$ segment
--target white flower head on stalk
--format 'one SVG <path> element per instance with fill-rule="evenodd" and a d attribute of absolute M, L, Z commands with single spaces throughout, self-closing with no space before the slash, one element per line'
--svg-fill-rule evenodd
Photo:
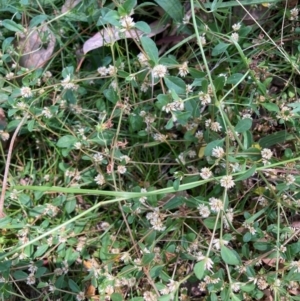
<path fill-rule="evenodd" d="M 209 199 L 209 203 L 211 207 L 211 210 L 214 212 L 219 212 L 224 209 L 223 203 L 222 200 L 221 200 L 213 197 Z"/>
<path fill-rule="evenodd" d="M 23 87 L 20 89 L 21 95 L 21 96 L 25 98 L 29 98 L 33 96 L 33 93 L 30 87 Z"/>
<path fill-rule="evenodd" d="M 290 11 L 290 16 L 291 14 L 290 19 L 291 21 L 296 20 L 298 19 L 299 9 L 296 7 L 291 10 Z"/>
<path fill-rule="evenodd" d="M 125 16 L 121 18 L 120 17 L 120 21 L 122 28 L 120 31 L 123 32 L 128 31 L 135 26 L 135 21 L 134 23 L 133 18 L 127 15 Z"/>
<path fill-rule="evenodd" d="M 153 68 L 152 73 L 152 74 L 154 78 L 159 78 L 157 77 L 161 78 L 165 77 L 165 76 L 167 73 L 167 67 L 161 64 L 157 65 Z"/>
<path fill-rule="evenodd" d="M 262 158 L 266 160 L 270 160 L 273 155 L 272 151 L 270 149 L 264 148 L 261 152 L 261 154 Z"/>
<path fill-rule="evenodd" d="M 197 208 L 201 217 L 205 218 L 209 217 L 210 213 L 209 207 L 203 204 L 199 204 Z"/>
<path fill-rule="evenodd" d="M 210 126 L 210 129 L 215 132 L 217 132 L 221 131 L 222 127 L 219 123 L 220 122 L 212 122 Z"/>
<path fill-rule="evenodd" d="M 232 29 L 235 31 L 237 31 L 241 28 L 241 24 L 239 23 L 234 23 L 236 24 L 232 25 Z"/>
<path fill-rule="evenodd" d="M 201 178 L 205 180 L 210 178 L 214 175 L 213 174 L 209 168 L 205 167 L 206 168 L 202 168 L 200 172 L 200 176 L 203 177 Z"/>
<path fill-rule="evenodd" d="M 239 38 L 239 34 L 236 32 L 235 32 L 231 34 L 231 37 L 232 41 L 237 42 L 238 42 Z"/>
<path fill-rule="evenodd" d="M 228 176 L 224 176 L 220 181 L 221 186 L 227 189 L 234 187 L 235 184 L 233 180 L 231 175 L 226 175 Z"/>
<path fill-rule="evenodd" d="M 145 55 L 144 53 L 139 53 L 137 57 L 139 62 L 140 63 L 142 67 L 148 67 L 149 65 L 148 59 Z"/>
<path fill-rule="evenodd" d="M 212 152 L 212 156 L 220 159 L 221 158 L 224 156 L 225 152 L 223 148 L 219 146 L 218 146 L 214 148 L 213 148 Z"/>
<path fill-rule="evenodd" d="M 179 68 L 179 74 L 181 77 L 185 77 L 189 72 L 188 67 L 188 62 L 184 62 Z"/>

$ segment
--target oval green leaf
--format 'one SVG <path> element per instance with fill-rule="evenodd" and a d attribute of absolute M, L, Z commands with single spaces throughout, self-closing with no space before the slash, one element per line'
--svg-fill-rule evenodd
<path fill-rule="evenodd" d="M 239 265 L 241 260 L 240 259 L 237 253 L 233 250 L 228 248 L 229 247 L 223 246 L 221 248 L 221 256 L 223 260 L 226 264 L 233 265 Z"/>

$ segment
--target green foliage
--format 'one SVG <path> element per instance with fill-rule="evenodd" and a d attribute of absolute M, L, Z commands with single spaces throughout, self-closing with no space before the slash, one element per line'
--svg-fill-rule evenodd
<path fill-rule="evenodd" d="M 279 1 L 252 1 L 136 1 L 81 1 L 74 6 L 50 1 L 12 1 L 0 3 L 1 14 L 0 107 L 1 169 L 3 209 L 0 202 L 0 229 L 0 299 L 8 300 L 68 300 L 192 300 L 198 297 L 195 292 L 200 291 L 202 300 L 258 300 L 267 298 L 267 292 L 271 291 L 273 300 L 296 300 L 300 278 L 298 233 L 299 187 L 299 79 L 297 27 L 298 11 Z M 242 5 L 248 10 L 255 20 L 248 18 Z"/>

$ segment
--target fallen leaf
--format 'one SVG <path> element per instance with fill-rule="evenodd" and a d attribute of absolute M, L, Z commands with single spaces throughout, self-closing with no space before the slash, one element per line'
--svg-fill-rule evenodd
<path fill-rule="evenodd" d="M 62 7 L 61 11 L 63 12 L 61 13 L 65 13 L 70 10 L 74 7 L 79 3 L 82 1 L 80 0 L 66 0 L 63 6 Z"/>
<path fill-rule="evenodd" d="M 134 30 L 126 31 L 123 35 L 119 36 L 119 29 L 115 27 L 106 27 L 101 30 L 101 31 L 97 33 L 91 38 L 86 41 L 83 46 L 83 50 L 84 54 L 88 53 L 90 51 L 104 46 L 104 45 L 112 43 L 125 38 L 132 38 L 137 39 L 135 38 L 140 37 L 145 34 L 142 31 L 138 30 Z M 158 34 L 159 33 L 163 32 L 168 26 L 169 28 L 169 24 L 165 25 L 160 23 L 162 22 L 160 21 L 155 21 L 149 25 L 151 29 L 151 33 L 146 36 L 151 37 Z"/>
<path fill-rule="evenodd" d="M 55 44 L 56 40 L 54 35 L 47 25 L 43 25 L 37 28 L 35 27 L 27 30 L 28 31 L 24 36 L 20 37 L 16 45 L 19 50 L 21 56 L 19 61 L 20 65 L 26 68 L 32 69 L 36 68 L 41 67 L 49 60 L 54 51 Z"/>

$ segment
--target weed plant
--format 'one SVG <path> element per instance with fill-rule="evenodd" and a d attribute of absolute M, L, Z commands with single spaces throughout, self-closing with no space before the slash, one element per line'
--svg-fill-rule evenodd
<path fill-rule="evenodd" d="M 71 4 L 63 11 L 61 0 L 1 1 L 1 14 L 0 121 L 2 194 L 0 202 L 0 300 L 130 300 L 134 301 L 205 300 L 299 300 L 300 263 L 299 220 L 300 193 L 299 160 L 299 37 L 298 8 L 290 5 L 294 1 L 251 1 L 218 1 L 197 1 L 161 0 L 145 2 L 136 0 L 88 1 Z M 31 69 L 23 66 L 30 60 L 21 39 L 29 40 L 32 28 L 40 29 L 46 25 L 47 29 L 38 32 L 39 50 L 47 50 L 55 40 L 53 52 L 38 63 L 33 59 Z"/>

